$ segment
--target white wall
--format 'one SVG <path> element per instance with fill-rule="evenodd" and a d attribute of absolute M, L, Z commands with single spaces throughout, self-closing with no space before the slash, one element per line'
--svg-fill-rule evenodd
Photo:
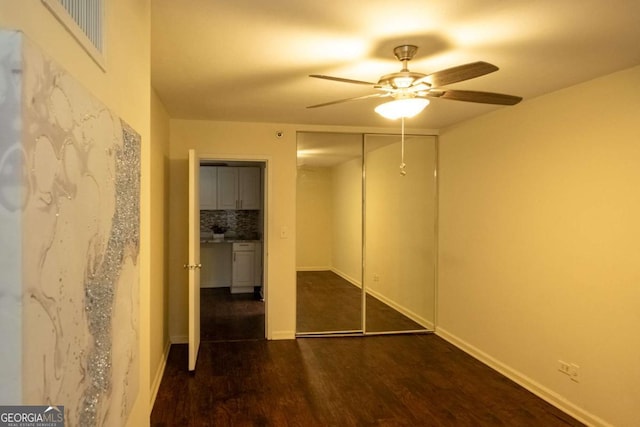
<path fill-rule="evenodd" d="M 265 247 L 267 254 L 266 273 L 266 304 L 267 336 L 271 339 L 294 338 L 295 331 L 295 225 L 296 157 L 296 129 L 290 125 L 220 122 L 171 119 L 170 142 L 170 244 L 169 274 L 171 283 L 170 292 L 170 335 L 173 342 L 184 341 L 188 332 L 187 275 L 182 266 L 187 258 L 187 168 L 188 149 L 194 148 L 202 158 L 226 159 L 267 160 L 266 182 L 267 186 L 266 203 L 267 222 Z M 278 138 L 274 135 L 279 130 L 284 132 L 284 138 Z M 281 238 L 282 230 L 286 231 L 287 237 Z"/>
<path fill-rule="evenodd" d="M 365 135 L 366 209 L 366 224 L 365 279 L 368 292 L 430 329 L 434 327 L 435 293 L 435 213 L 436 207 L 434 173 L 436 162 L 435 136 L 407 137 L 405 147 L 406 176 L 400 175 L 401 146 L 399 137 L 386 135 Z"/>
<path fill-rule="evenodd" d="M 187 258 L 187 153 L 190 148 L 196 149 L 201 157 L 215 159 L 268 159 L 267 184 L 268 221 L 266 233 L 268 240 L 265 246 L 267 253 L 266 275 L 267 325 L 267 337 L 271 339 L 287 339 L 295 337 L 296 282 L 296 132 L 316 132 L 361 133 L 370 132 L 389 133 L 389 129 L 330 126 L 207 121 L 172 119 L 170 123 L 170 258 L 169 263 L 170 291 L 170 337 L 173 342 L 185 342 L 188 331 L 187 276 L 182 266 Z M 430 129 L 413 130 L 417 133 L 433 133 Z M 287 238 L 280 238 L 282 229 L 286 229 Z M 277 138 L 276 131 L 282 131 L 285 137 Z M 394 126 L 392 133 L 400 130 Z"/>
<path fill-rule="evenodd" d="M 509 107 L 440 132 L 440 244 L 438 318 L 439 333 L 590 423 L 635 426 L 640 418 L 640 340 L 637 333 L 640 326 L 640 139 L 640 66 Z M 579 365 L 579 382 L 574 382 L 558 371 L 558 359 Z"/>
<path fill-rule="evenodd" d="M 361 286 L 362 282 L 362 158 L 357 158 L 331 167 L 332 226 L 332 235 L 331 264 L 332 270 L 356 285 Z"/>
<path fill-rule="evenodd" d="M 150 316 L 150 349 L 149 372 L 151 384 L 151 401 L 155 400 L 155 396 L 160 384 L 169 348 L 168 314 L 169 288 L 168 264 L 169 256 L 168 238 L 169 228 L 169 117 L 162 103 L 153 89 L 151 95 L 151 138 L 153 142 L 150 146 L 151 165 L 150 214 L 150 230 L 149 235 L 150 255 L 153 266 L 150 272 L 149 296 Z"/>
<path fill-rule="evenodd" d="M 331 257 L 333 229 L 332 220 L 332 184 L 330 168 L 320 167 L 300 166 L 297 171 L 296 200 L 296 269 L 303 271 L 316 271 L 329 270 L 331 266 Z"/>
<path fill-rule="evenodd" d="M 21 30 L 40 48 L 83 85 L 87 90 L 128 123 L 142 136 L 141 224 L 140 283 L 140 363 L 143 367 L 148 365 L 150 356 L 149 343 L 149 278 L 152 267 L 149 241 L 150 171 L 152 167 L 150 156 L 150 76 L 149 72 L 150 58 L 150 0 L 129 1 L 125 0 L 113 0 L 106 2 L 106 43 L 107 47 L 106 72 L 99 68 L 40 1 L 28 1 L 0 0 L 0 27 Z M 137 426 L 149 425 L 149 369 L 140 369 L 140 391 L 128 424 Z"/>

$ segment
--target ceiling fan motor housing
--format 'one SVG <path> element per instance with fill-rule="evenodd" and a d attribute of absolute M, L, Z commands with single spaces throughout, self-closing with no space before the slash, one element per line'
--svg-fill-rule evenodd
<path fill-rule="evenodd" d="M 394 48 L 394 54 L 399 61 L 408 61 L 412 59 L 417 51 L 418 47 L 414 45 L 402 45 Z"/>
<path fill-rule="evenodd" d="M 383 76 L 379 81 L 378 85 L 382 87 L 389 86 L 394 89 L 398 89 L 409 88 L 417 80 L 425 77 L 425 74 L 418 73 L 407 71 L 402 71 Z"/>
<path fill-rule="evenodd" d="M 402 70 L 399 72 L 389 74 L 382 76 L 378 82 L 378 84 L 381 88 L 398 89 L 402 89 L 409 88 L 417 80 L 425 77 L 425 74 L 412 72 L 408 70 L 407 62 L 412 59 L 417 51 L 418 47 L 414 45 L 401 45 L 394 48 L 394 54 L 398 60 L 402 62 L 403 66 Z"/>

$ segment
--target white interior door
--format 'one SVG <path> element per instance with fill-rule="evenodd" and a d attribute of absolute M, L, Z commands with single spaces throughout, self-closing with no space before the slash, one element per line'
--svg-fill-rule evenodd
<path fill-rule="evenodd" d="M 189 302 L 189 354 L 188 367 L 189 371 L 194 371 L 196 364 L 200 342 L 200 271 L 201 267 L 200 258 L 200 220 L 199 197 L 199 174 L 200 160 L 195 151 L 196 150 L 189 150 L 189 224 L 188 223 L 189 257 L 188 263 L 186 266 L 188 270 Z"/>

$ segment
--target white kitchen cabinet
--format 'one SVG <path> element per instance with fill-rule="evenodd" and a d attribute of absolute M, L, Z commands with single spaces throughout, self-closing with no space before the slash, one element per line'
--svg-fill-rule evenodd
<path fill-rule="evenodd" d="M 218 170 L 217 193 L 217 201 L 218 209 L 225 210 L 233 210 L 237 209 L 238 189 L 238 175 L 237 168 L 233 167 L 220 167 Z"/>
<path fill-rule="evenodd" d="M 217 182 L 217 167 L 213 166 L 200 166 L 199 170 L 200 174 L 199 184 L 200 206 L 200 210 L 214 210 L 218 209 L 217 204 L 217 191 L 218 187 Z"/>
<path fill-rule="evenodd" d="M 201 275 L 201 288 L 222 287 L 231 287 L 231 293 L 254 293 L 254 287 L 262 285 L 262 242 L 237 242 L 233 243 L 221 242 L 201 242 L 201 260 L 202 264 Z"/>
<path fill-rule="evenodd" d="M 232 259 L 232 243 L 219 243 L 202 243 L 200 249 L 201 264 L 202 264 L 200 275 L 201 288 L 210 288 L 229 287 L 232 280 L 232 273 L 231 269 Z"/>
<path fill-rule="evenodd" d="M 256 282 L 255 273 L 256 275 L 255 243 L 249 242 L 244 243 L 233 243 L 232 268 L 232 276 L 231 293 L 252 293 Z"/>
<path fill-rule="evenodd" d="M 260 203 L 261 189 L 260 168 L 256 167 L 243 167 L 238 169 L 238 197 L 240 209 L 251 210 L 257 210 L 261 208 Z"/>
<path fill-rule="evenodd" d="M 256 167 L 219 167 L 217 173 L 217 203 L 218 209 L 225 210 L 256 210 L 260 209 L 260 197 L 261 193 L 260 182 L 260 168 Z"/>
<path fill-rule="evenodd" d="M 263 265 L 262 262 L 262 243 L 257 241 L 254 245 L 254 286 L 262 286 Z"/>

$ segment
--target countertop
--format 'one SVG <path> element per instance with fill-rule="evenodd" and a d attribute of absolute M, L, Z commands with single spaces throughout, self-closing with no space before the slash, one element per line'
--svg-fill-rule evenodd
<path fill-rule="evenodd" d="M 200 242 L 202 244 L 211 244 L 232 243 L 261 243 L 261 240 L 237 239 L 239 238 L 227 238 L 223 239 L 201 239 Z"/>

